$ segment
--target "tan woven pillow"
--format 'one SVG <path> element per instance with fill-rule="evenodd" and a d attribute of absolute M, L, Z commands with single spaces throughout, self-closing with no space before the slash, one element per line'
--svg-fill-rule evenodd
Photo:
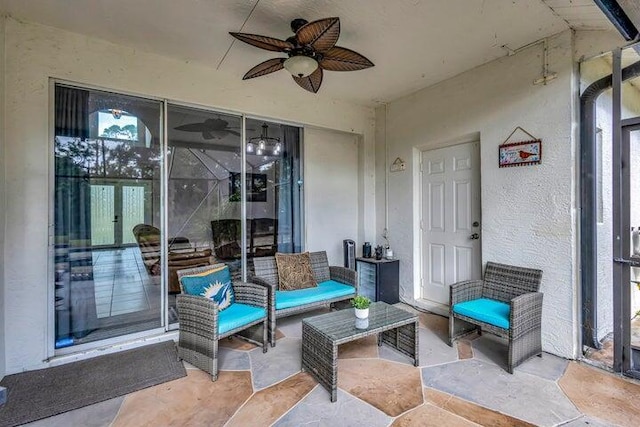
<path fill-rule="evenodd" d="M 317 286 L 311 266 L 310 254 L 307 252 L 296 254 L 290 254 L 276 253 L 275 256 L 278 272 L 279 284 L 279 290 L 290 290 L 303 289 Z"/>

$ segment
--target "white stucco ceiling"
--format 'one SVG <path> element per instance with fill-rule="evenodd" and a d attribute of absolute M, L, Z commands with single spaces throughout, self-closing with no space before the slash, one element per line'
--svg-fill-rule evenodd
<path fill-rule="evenodd" d="M 590 0 L 353 0 L 249 0 L 245 1 L 217 0 L 0 0 L 0 10 L 18 19 L 29 20 L 183 60 L 198 62 L 240 78 L 254 65 L 267 59 L 283 55 L 258 49 L 234 40 L 227 32 L 236 31 L 267 35 L 283 39 L 291 35 L 289 24 L 292 19 L 299 17 L 312 20 L 333 16 L 340 16 L 342 32 L 338 44 L 360 52 L 376 64 L 373 68 L 355 72 L 327 72 L 322 87 L 317 95 L 309 93 L 310 100 L 317 96 L 334 98 L 369 105 L 392 100 L 443 80 L 506 54 L 505 45 L 514 49 L 573 26 L 583 28 L 601 28 L 607 25 L 605 17 L 587 22 L 598 15 L 588 4 L 577 5 Z M 295 85 L 285 70 L 247 82 L 258 90 L 267 85 Z"/>

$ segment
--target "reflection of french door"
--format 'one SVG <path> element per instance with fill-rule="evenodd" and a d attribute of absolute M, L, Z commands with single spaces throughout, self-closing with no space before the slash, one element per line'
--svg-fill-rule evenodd
<path fill-rule="evenodd" d="M 614 180 L 613 184 L 614 242 L 613 252 L 614 258 L 614 324 L 620 324 L 622 328 L 614 327 L 614 369 L 640 379 L 640 278 L 637 273 L 640 269 L 640 242 L 631 230 L 640 225 L 640 117 L 633 119 L 624 120 L 622 130 L 622 144 L 619 150 L 614 148 Z"/>
<path fill-rule="evenodd" d="M 150 222 L 151 209 L 151 187 L 149 183 L 125 180 L 127 181 L 92 180 L 91 189 L 91 238 L 92 246 L 109 247 L 117 247 L 136 244 L 132 230 L 135 225 Z"/>

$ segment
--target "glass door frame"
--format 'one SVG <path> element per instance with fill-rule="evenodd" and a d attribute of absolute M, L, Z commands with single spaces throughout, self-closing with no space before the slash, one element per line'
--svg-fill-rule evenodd
<path fill-rule="evenodd" d="M 167 293 L 168 287 L 168 242 L 167 238 L 168 222 L 168 207 L 166 203 L 168 190 L 168 105 L 182 106 L 217 113 L 234 115 L 241 118 L 241 207 L 242 241 L 247 242 L 247 227 L 246 216 L 247 212 L 246 177 L 247 172 L 246 145 L 246 119 L 271 121 L 300 128 L 300 142 L 301 146 L 300 167 L 301 182 L 299 182 L 301 219 L 300 229 L 302 249 L 306 250 L 306 226 L 305 211 L 306 203 L 304 191 L 304 159 L 305 155 L 304 134 L 305 127 L 302 123 L 256 115 L 252 115 L 232 110 L 181 101 L 123 90 L 76 82 L 50 77 L 49 82 L 49 140 L 47 145 L 49 160 L 49 201 L 47 294 L 48 298 L 47 353 L 47 359 L 71 357 L 75 360 L 84 358 L 83 354 L 93 350 L 107 346 L 126 345 L 131 342 L 157 336 L 177 329 L 178 323 L 169 324 L 169 318 Z M 55 157 L 54 153 L 55 139 L 55 85 L 61 85 L 75 88 L 108 92 L 120 95 L 129 96 L 160 103 L 160 140 L 162 161 L 160 179 L 160 221 L 161 257 L 163 261 L 161 267 L 161 326 L 144 331 L 67 347 L 55 349 L 55 291 L 53 286 L 55 274 L 54 218 L 55 212 Z M 247 280 L 247 246 L 242 244 L 242 280 Z"/>
<path fill-rule="evenodd" d="M 47 360 L 61 359 L 82 360 L 90 352 L 100 348 L 119 345 L 128 347 L 128 343 L 132 343 L 137 340 L 142 340 L 167 332 L 168 311 L 166 307 L 166 277 L 168 273 L 166 262 L 162 262 L 161 271 L 162 280 L 160 326 L 143 331 L 56 349 L 55 344 L 56 337 L 55 328 L 55 278 L 55 139 L 55 89 L 56 85 L 88 90 L 107 92 L 119 95 L 134 97 L 149 101 L 159 102 L 160 118 L 160 129 L 159 138 L 161 146 L 162 160 L 161 174 L 160 179 L 162 183 L 165 178 L 166 141 L 164 124 L 166 99 L 123 90 L 116 90 L 99 86 L 76 82 L 50 77 L 49 82 L 49 139 L 47 145 L 49 171 L 48 175 L 49 205 L 48 241 L 47 306 Z M 162 246 L 161 253 L 166 250 L 166 241 Z M 161 217 L 165 208 L 161 206 Z M 161 230 L 161 236 L 164 236 L 164 230 Z M 132 348 L 137 345 L 132 344 Z"/>

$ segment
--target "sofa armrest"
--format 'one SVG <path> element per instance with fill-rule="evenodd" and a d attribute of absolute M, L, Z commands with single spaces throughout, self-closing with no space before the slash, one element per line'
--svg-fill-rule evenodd
<path fill-rule="evenodd" d="M 469 280 L 455 283 L 450 286 L 450 310 L 452 310 L 454 305 L 458 303 L 477 299 L 482 297 L 483 280 Z"/>
<path fill-rule="evenodd" d="M 269 289 L 262 285 L 253 283 L 241 282 L 234 282 L 232 286 L 233 286 L 236 301 L 240 303 L 248 304 L 261 307 L 266 309 L 267 311 L 269 298 Z"/>
<path fill-rule="evenodd" d="M 334 280 L 344 284 L 350 285 L 356 288 L 356 293 L 358 286 L 358 279 L 356 271 L 345 267 L 339 266 L 330 266 L 330 276 L 331 280 Z"/>
<path fill-rule="evenodd" d="M 514 298 L 510 302 L 510 333 L 513 338 L 516 338 L 531 330 L 536 329 L 541 327 L 542 308 L 543 300 L 543 293 L 539 292 L 533 292 L 520 295 Z"/>
<path fill-rule="evenodd" d="M 186 295 L 183 294 L 176 297 L 176 301 L 178 317 L 181 332 L 186 332 L 195 334 L 209 339 L 217 340 L 218 334 L 218 303 L 202 296 Z"/>

